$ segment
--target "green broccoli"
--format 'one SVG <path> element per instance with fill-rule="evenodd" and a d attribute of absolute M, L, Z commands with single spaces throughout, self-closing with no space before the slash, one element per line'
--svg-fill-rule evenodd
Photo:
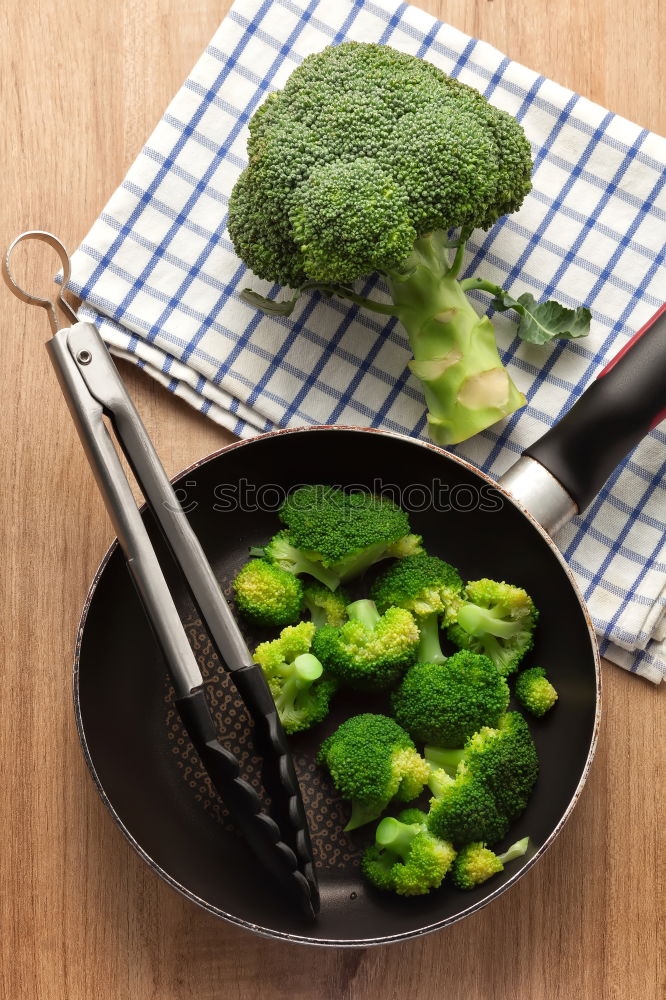
<path fill-rule="evenodd" d="M 372 601 L 360 600 L 347 606 L 348 621 L 339 628 L 324 626 L 318 629 L 313 640 L 313 652 L 321 661 L 328 672 L 346 686 L 359 691 L 383 691 L 394 685 L 408 667 L 414 663 L 419 639 L 419 630 L 411 613 L 401 608 L 389 608 L 381 617 Z"/>
<path fill-rule="evenodd" d="M 525 855 L 529 845 L 529 838 L 526 837 L 515 843 L 505 852 L 498 855 L 488 848 L 484 842 L 478 842 L 467 844 L 459 851 L 454 860 L 451 869 L 451 879 L 458 888 L 468 890 L 474 888 L 488 880 L 493 875 L 503 871 L 505 864 Z"/>
<path fill-rule="evenodd" d="M 462 601 L 463 582 L 457 570 L 440 558 L 423 553 L 404 558 L 393 564 L 374 581 L 370 594 L 381 612 L 392 606 L 399 606 L 412 612 L 416 617 L 420 632 L 420 642 L 416 661 L 426 663 L 442 663 L 446 658 L 440 649 L 439 624 L 440 617 L 445 625 L 454 620 Z"/>
<path fill-rule="evenodd" d="M 552 708 L 558 698 L 558 692 L 547 678 L 545 669 L 540 667 L 534 667 L 525 670 L 518 674 L 514 689 L 516 698 L 521 705 L 534 716 L 541 717 Z"/>
<path fill-rule="evenodd" d="M 518 209 L 531 188 L 532 152 L 521 125 L 511 115 L 493 106 L 476 90 L 448 76 L 428 62 L 385 45 L 347 42 L 308 56 L 291 75 L 282 91 L 269 96 L 249 121 L 248 165 L 235 184 L 229 203 L 229 233 L 239 256 L 258 277 L 297 289 L 292 299 L 275 302 L 247 289 L 243 297 L 251 304 L 273 314 L 289 315 L 302 292 L 311 289 L 338 296 L 387 316 L 397 316 L 407 331 L 414 356 L 409 368 L 424 384 L 430 434 L 442 446 L 464 440 L 524 405 L 525 399 L 502 365 L 490 319 L 478 315 L 465 292 L 473 288 L 492 292 L 494 309 L 514 309 L 521 317 L 519 336 L 534 343 L 586 335 L 591 317 L 588 309 L 567 310 L 553 301 L 538 305 L 528 292 L 514 299 L 498 286 L 478 278 L 459 280 L 465 243 L 474 228 L 488 229 L 499 217 Z M 377 271 L 389 283 L 390 303 L 359 296 L 349 285 Z M 448 242 L 448 230 L 459 229 L 457 241 Z M 456 246 L 452 262 L 449 247 Z"/>
<path fill-rule="evenodd" d="M 255 649 L 254 658 L 261 667 L 266 678 L 285 732 L 291 734 L 308 729 L 324 719 L 328 713 L 330 699 L 337 687 L 337 681 L 323 673 L 321 662 L 309 652 L 316 626 L 309 622 L 302 622 L 297 625 L 285 627 L 277 639 L 262 643 Z"/>
<path fill-rule="evenodd" d="M 524 589 L 502 582 L 482 579 L 468 583 L 463 594 L 465 602 L 458 612 L 457 622 L 448 627 L 447 636 L 459 648 L 472 650 L 489 656 L 501 674 L 506 676 L 516 671 L 521 661 L 533 645 L 538 612 L 529 596 Z"/>
<path fill-rule="evenodd" d="M 348 594 L 341 588 L 332 591 L 318 581 L 312 581 L 303 586 L 303 606 L 310 614 L 311 620 L 317 628 L 327 625 L 339 627 L 347 620 L 346 608 L 350 601 Z"/>
<path fill-rule="evenodd" d="M 367 713 L 348 718 L 323 742 L 317 755 L 317 763 L 327 766 L 335 786 L 342 797 L 351 800 L 352 812 L 344 831 L 351 831 L 377 818 L 393 798 L 407 803 L 421 794 L 429 775 L 429 766 L 418 753 L 410 737 L 394 720 L 382 715 Z"/>
<path fill-rule="evenodd" d="M 510 824 L 506 815 L 498 806 L 492 793 L 483 782 L 468 772 L 462 763 L 453 779 L 443 768 L 431 768 L 428 783 L 433 794 L 428 815 L 428 829 L 441 839 L 448 840 L 458 847 L 474 840 L 483 840 L 494 844 L 506 835 Z"/>
<path fill-rule="evenodd" d="M 398 818 L 386 817 L 378 824 L 374 843 L 365 850 L 361 863 L 362 872 L 372 884 L 378 888 L 406 896 L 421 895 L 440 886 L 455 857 L 455 850 L 449 842 L 439 839 L 428 831 L 426 814 L 417 809 L 409 809 L 400 813 Z"/>
<path fill-rule="evenodd" d="M 429 784 L 434 796 L 429 821 L 434 832 L 458 844 L 482 840 L 493 844 L 504 836 L 509 826 L 524 810 L 538 776 L 539 764 L 536 748 L 525 719 L 519 712 L 509 712 L 502 716 L 496 727 L 484 727 L 468 739 L 461 756 L 459 750 L 426 747 L 425 756 L 431 767 Z M 470 832 L 468 836 L 460 835 L 466 831 Z"/>
<path fill-rule="evenodd" d="M 462 650 L 439 664 L 418 663 L 410 668 L 391 697 L 393 713 L 398 721 L 416 741 L 443 747 L 462 747 L 466 739 L 482 727 L 496 725 L 507 708 L 509 700 L 509 687 L 489 658 L 479 654 Z"/>
<path fill-rule="evenodd" d="M 265 557 L 295 575 L 309 574 L 334 591 L 340 583 L 360 575 L 373 564 L 388 557 L 400 557 L 421 551 L 421 537 L 410 534 L 408 515 L 388 498 L 365 492 L 349 493 L 331 486 L 313 485 L 301 487 L 289 495 L 280 508 L 279 515 L 286 528 L 273 538 L 264 549 Z"/>
<path fill-rule="evenodd" d="M 263 559 L 253 559 L 243 566 L 233 581 L 234 595 L 239 612 L 253 624 L 278 627 L 294 624 L 299 619 L 303 595 L 302 583 L 293 575 Z"/>

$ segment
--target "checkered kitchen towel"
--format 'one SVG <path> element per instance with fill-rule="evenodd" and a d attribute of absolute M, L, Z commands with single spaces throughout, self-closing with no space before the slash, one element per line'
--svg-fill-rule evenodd
<path fill-rule="evenodd" d="M 81 315 L 94 321 L 115 353 L 133 360 L 168 388 L 238 435 L 248 436 L 277 427 L 319 423 L 353 423 L 420 435 L 425 433 L 423 394 L 405 368 L 410 355 L 405 335 L 398 324 L 339 301 L 303 296 L 290 318 L 267 318 L 241 301 L 237 293 L 249 284 L 267 294 L 279 291 L 249 276 L 235 255 L 226 230 L 227 197 L 246 162 L 247 122 L 256 108 L 308 54 L 346 39 L 385 43 L 427 59 L 482 92 L 521 121 L 532 144 L 535 161 L 534 188 L 520 211 L 469 242 L 465 268 L 509 289 L 591 306 L 595 323 L 587 340 L 537 348 L 514 339 L 508 316 L 495 316 L 499 340 L 512 376 L 528 397 L 528 405 L 508 420 L 454 449 L 490 474 L 501 475 L 523 448 L 563 414 L 600 368 L 652 314 L 665 298 L 666 141 L 570 92 L 410 5 L 388 0 L 238 0 L 74 257 L 73 286 L 85 301 Z M 622 666 L 657 683 L 666 673 L 665 608 L 666 435 L 662 424 L 621 464 L 587 514 L 568 525 L 557 538 L 591 609 L 603 653 Z M 382 284 L 372 279 L 362 290 L 382 296 Z"/>

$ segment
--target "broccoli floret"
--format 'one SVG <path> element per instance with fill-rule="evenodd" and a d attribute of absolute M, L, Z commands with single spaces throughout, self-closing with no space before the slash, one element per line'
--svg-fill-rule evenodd
<path fill-rule="evenodd" d="M 458 888 L 468 890 L 482 884 L 495 874 L 503 871 L 505 864 L 525 855 L 529 845 L 529 838 L 526 837 L 515 843 L 505 852 L 497 855 L 482 842 L 478 842 L 467 844 L 460 850 L 455 858 L 451 868 L 451 879 Z"/>
<path fill-rule="evenodd" d="M 495 726 L 508 706 L 509 688 L 488 657 L 468 651 L 460 651 L 440 664 L 417 663 L 409 669 L 391 698 L 393 712 L 397 720 L 417 741 L 444 747 L 461 747 L 469 737 L 483 726 Z"/>
<path fill-rule="evenodd" d="M 394 720 L 382 715 L 366 713 L 347 719 L 322 744 L 317 756 L 317 763 L 327 766 L 335 786 L 343 798 L 351 800 L 352 808 L 351 817 L 344 830 L 351 831 L 377 818 L 393 798 L 408 802 L 417 797 L 425 786 L 429 773 L 429 766 L 418 753 L 411 738 Z"/>
<path fill-rule="evenodd" d="M 484 783 L 472 774 L 461 763 L 454 779 L 442 769 L 432 769 L 428 783 L 433 794 L 428 815 L 428 829 L 437 836 L 459 846 L 474 840 L 483 840 L 493 844 L 506 835 L 510 824 L 506 814 L 500 810 L 492 793 Z"/>
<path fill-rule="evenodd" d="M 324 719 L 328 713 L 330 699 L 337 687 L 337 682 L 329 676 L 323 676 L 323 664 L 309 651 L 316 626 L 309 622 L 302 622 L 297 625 L 285 627 L 277 639 L 262 643 L 255 649 L 254 659 L 262 668 L 275 702 L 278 714 L 286 733 L 291 734 L 308 729 Z"/>
<path fill-rule="evenodd" d="M 313 641 L 313 652 L 322 662 L 329 673 L 350 688 L 360 691 L 383 691 L 394 685 L 408 667 L 414 663 L 419 639 L 419 630 L 411 613 L 401 608 L 389 608 L 381 617 L 373 601 L 361 600 L 347 606 L 348 621 L 339 628 L 324 626 L 316 631 Z"/>
<path fill-rule="evenodd" d="M 516 698 L 521 705 L 534 716 L 541 717 L 553 707 L 558 697 L 557 691 L 547 678 L 545 669 L 540 667 L 534 667 L 525 670 L 518 674 L 514 689 Z"/>
<path fill-rule="evenodd" d="M 472 287 L 492 292 L 496 309 L 513 308 L 522 318 L 518 334 L 538 344 L 553 338 L 584 336 L 589 326 L 589 310 L 566 310 L 552 302 L 538 306 L 529 293 L 514 300 L 497 286 L 478 278 L 459 280 L 465 241 L 475 227 L 488 228 L 501 216 L 518 209 L 531 186 L 532 152 L 521 125 L 512 116 L 490 104 L 480 93 L 420 59 L 385 45 L 347 42 L 308 56 L 291 75 L 282 91 L 270 96 L 249 121 L 248 166 L 236 182 L 229 204 L 229 231 L 237 253 L 258 277 L 299 290 L 290 301 L 274 302 L 246 289 L 245 300 L 269 312 L 288 315 L 303 290 L 314 289 L 339 296 L 385 315 L 397 316 L 406 328 L 414 355 L 410 369 L 424 383 L 431 437 L 444 446 L 467 438 L 524 405 L 525 399 L 501 363 L 490 319 L 480 318 L 465 293 Z M 376 271 L 388 280 L 391 302 L 380 302 L 354 293 L 349 284 Z M 460 229 L 454 261 L 449 260 L 447 232 Z"/>
<path fill-rule="evenodd" d="M 273 538 L 265 548 L 264 557 L 296 575 L 309 574 L 334 591 L 339 584 L 360 575 L 373 564 L 389 557 L 401 557 L 421 551 L 421 537 L 410 534 L 408 515 L 388 498 L 366 492 L 349 493 L 331 486 L 315 485 L 301 487 L 288 496 L 280 509 L 280 517 L 286 528 Z"/>
<path fill-rule="evenodd" d="M 394 605 L 410 610 L 416 617 L 421 635 L 417 661 L 427 663 L 442 663 L 446 658 L 441 650 L 439 635 L 439 619 L 445 624 L 455 620 L 462 601 L 463 582 L 456 568 L 437 557 L 423 553 L 401 559 L 382 573 L 372 585 L 371 594 L 381 612 Z"/>
<path fill-rule="evenodd" d="M 535 745 L 526 720 L 519 712 L 513 711 L 505 714 L 496 727 L 485 727 L 471 737 L 465 745 L 465 754 L 463 765 L 472 774 L 484 782 L 491 791 L 500 807 L 512 822 L 524 811 L 539 773 L 539 761 Z"/>
<path fill-rule="evenodd" d="M 266 560 L 295 576 L 307 574 L 313 577 L 325 586 L 333 590 L 339 585 L 340 577 L 333 571 L 328 571 L 314 553 L 306 553 L 292 543 L 288 532 L 284 530 L 276 534 L 263 549 L 263 554 Z"/>
<path fill-rule="evenodd" d="M 450 868 L 456 853 L 450 842 L 439 839 L 428 831 L 426 814 L 416 808 L 402 811 L 397 818 L 387 817 L 378 824 L 374 843 L 365 850 L 361 863 L 361 870 L 370 882 L 378 888 L 406 896 L 421 895 L 439 887 Z"/>
<path fill-rule="evenodd" d="M 294 575 L 263 559 L 254 559 L 243 566 L 234 580 L 233 585 L 234 594 L 239 612 L 252 623 L 257 625 L 280 627 L 295 623 L 299 619 L 303 594 L 302 584 Z"/>
<path fill-rule="evenodd" d="M 525 719 L 517 712 L 509 712 L 502 716 L 496 727 L 484 727 L 467 740 L 462 756 L 459 750 L 425 747 L 425 756 L 432 768 L 429 784 L 435 796 L 431 812 L 434 832 L 449 837 L 452 822 L 460 830 L 458 799 L 470 799 L 469 788 L 473 787 L 472 805 L 473 819 L 482 817 L 476 828 L 478 832 L 467 837 L 451 837 L 455 843 L 482 840 L 493 843 L 502 838 L 509 825 L 523 812 L 538 776 L 539 764 L 536 748 Z M 483 810 L 478 810 L 477 799 L 485 803 Z M 503 818 L 506 830 L 497 821 L 497 815 Z M 457 815 L 452 815 L 451 802 L 456 805 Z M 487 805 L 487 800 L 493 801 L 494 811 Z"/>
<path fill-rule="evenodd" d="M 458 612 L 457 622 L 448 627 L 447 636 L 457 647 L 482 653 L 491 658 L 498 670 L 505 676 L 515 672 L 523 658 L 533 645 L 538 612 L 529 596 L 524 589 L 502 582 L 482 579 L 467 584 L 463 595 L 465 602 Z"/>
<path fill-rule="evenodd" d="M 346 607 L 350 602 L 348 594 L 341 588 L 332 591 L 318 581 L 314 581 L 303 585 L 303 607 L 310 613 L 311 619 L 317 629 L 327 624 L 339 628 L 347 619 Z"/>

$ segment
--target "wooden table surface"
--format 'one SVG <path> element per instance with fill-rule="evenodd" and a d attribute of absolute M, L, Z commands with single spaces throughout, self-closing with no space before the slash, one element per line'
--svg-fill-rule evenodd
<path fill-rule="evenodd" d="M 46 319 L 1 290 L 3 399 L 1 532 L 3 672 L 0 720 L 0 993 L 3 1000 L 145 1000 L 292 998 L 454 1000 L 659 999 L 664 996 L 664 795 L 663 691 L 608 664 L 604 669 L 604 709 L 598 753 L 582 801 L 544 860 L 496 903 L 460 924 L 416 942 L 362 951 L 314 950 L 272 942 L 226 925 L 188 903 L 154 876 L 125 842 L 99 801 L 79 751 L 71 704 L 70 664 L 76 624 L 90 579 L 112 533 L 45 353 Z M 0 90 L 3 121 L 0 247 L 26 228 L 50 228 L 74 249 L 117 184 L 229 6 L 227 0 L 5 0 L 0 11 Z M 664 7 L 656 0 L 419 0 L 422 6 L 524 63 L 657 132 L 666 133 L 666 93 L 663 61 Z M 230 436 L 125 364 L 122 372 L 170 474 L 225 443 Z M 24 272 L 47 287 L 50 260 Z"/>

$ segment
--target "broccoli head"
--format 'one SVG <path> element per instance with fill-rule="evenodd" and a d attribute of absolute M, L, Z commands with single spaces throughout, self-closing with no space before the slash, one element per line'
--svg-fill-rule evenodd
<path fill-rule="evenodd" d="M 287 527 L 264 548 L 266 559 L 297 575 L 308 573 L 333 590 L 341 583 L 360 575 L 374 563 L 392 556 L 401 557 L 421 550 L 421 538 L 411 534 L 407 514 L 388 498 L 374 495 L 368 492 L 349 493 L 331 486 L 314 485 L 300 487 L 288 496 L 280 509 L 280 518 Z"/>
<path fill-rule="evenodd" d="M 464 846 L 457 854 L 451 868 L 451 879 L 458 888 L 468 890 L 474 888 L 488 880 L 492 876 L 504 870 L 504 865 L 508 862 L 524 856 L 529 846 L 529 838 L 526 837 L 515 843 L 505 852 L 497 855 L 482 842 L 471 843 Z"/>
<path fill-rule="evenodd" d="M 342 797 L 351 801 L 353 812 L 344 830 L 351 831 L 377 818 L 394 797 L 406 803 L 417 797 L 426 785 L 430 767 L 418 753 L 410 737 L 394 720 L 382 715 L 366 713 L 348 718 L 322 744 L 317 756 L 317 763 L 327 766 L 335 786 Z"/>
<path fill-rule="evenodd" d="M 234 579 L 233 585 L 234 595 L 239 612 L 253 624 L 278 627 L 294 624 L 299 619 L 303 595 L 302 585 L 296 577 L 278 566 L 263 559 L 254 559 L 245 564 Z"/>
<path fill-rule="evenodd" d="M 256 649 L 254 655 L 266 678 L 285 732 L 291 734 L 308 729 L 324 719 L 328 713 L 330 700 L 338 684 L 333 678 L 323 675 L 323 668 L 320 661 L 309 652 L 316 626 L 309 622 L 302 622 L 297 625 L 285 627 L 277 639 L 261 643 Z"/>
<path fill-rule="evenodd" d="M 350 601 L 348 594 L 340 587 L 333 591 L 317 581 L 311 581 L 303 585 L 303 606 L 310 614 L 311 620 L 317 628 L 327 625 L 339 627 L 348 619 L 346 609 Z"/>
<path fill-rule="evenodd" d="M 397 270 L 409 255 L 416 239 L 435 230 L 487 228 L 505 213 L 516 210 L 531 187 L 531 151 L 521 126 L 509 115 L 491 106 L 479 92 L 451 78 L 429 63 L 386 46 L 348 42 L 308 56 L 290 76 L 283 90 L 270 96 L 251 118 L 248 146 L 250 165 L 235 185 L 229 209 L 229 231 L 239 254 L 259 277 L 299 289 L 308 280 L 348 283 L 373 272 Z"/>
<path fill-rule="evenodd" d="M 412 612 L 416 617 L 420 632 L 420 644 L 417 658 L 420 663 L 440 663 L 446 660 L 441 650 L 439 635 L 439 619 L 445 624 L 455 620 L 459 608 L 462 604 L 463 581 L 455 568 L 437 557 L 423 553 L 404 558 L 392 565 L 377 578 L 371 589 L 371 596 L 375 601 L 379 610 L 383 611 L 392 606 L 399 606 Z"/>
<path fill-rule="evenodd" d="M 510 688 L 487 657 L 468 651 L 461 651 L 439 664 L 417 663 L 409 669 L 391 698 L 393 712 L 398 722 L 418 741 L 443 747 L 461 747 L 469 737 L 483 726 L 495 726 L 508 706 Z"/>
<path fill-rule="evenodd" d="M 447 636 L 459 648 L 472 650 L 484 654 L 490 658 L 501 673 L 506 676 L 516 671 L 521 661 L 533 645 L 538 613 L 532 600 L 524 589 L 504 582 L 483 579 L 468 583 L 463 594 L 464 602 L 458 613 L 457 622 L 448 627 Z"/>
<path fill-rule="evenodd" d="M 557 691 L 547 677 L 545 669 L 540 667 L 534 667 L 525 670 L 518 674 L 514 689 L 516 698 L 522 707 L 537 717 L 541 717 L 553 707 L 558 697 Z"/>
<path fill-rule="evenodd" d="M 468 739 L 462 753 L 439 748 L 426 747 L 425 756 L 432 769 L 429 785 L 434 792 L 436 801 L 432 810 L 436 830 L 440 821 L 447 825 L 451 820 L 447 797 L 451 797 L 459 784 L 466 789 L 470 784 L 481 789 L 492 801 L 498 814 L 505 818 L 507 826 L 524 811 L 539 773 L 539 760 L 534 742 L 525 719 L 519 712 L 510 712 L 503 715 L 496 727 L 484 727 Z M 478 824 L 479 833 L 462 839 L 467 841 L 482 840 L 493 843 L 503 836 L 503 832 L 498 834 L 495 816 L 491 812 L 489 825 Z"/>
<path fill-rule="evenodd" d="M 513 299 L 497 286 L 481 279 L 458 280 L 466 237 L 477 227 L 486 229 L 503 215 L 518 209 L 531 186 L 532 154 L 522 126 L 509 114 L 491 105 L 478 91 L 450 77 L 426 61 L 384 45 L 347 42 L 308 56 L 292 73 L 282 91 L 270 95 L 249 121 L 248 165 L 235 184 L 229 203 L 229 232 L 238 254 L 258 277 L 303 291 L 314 287 L 400 319 L 407 330 L 415 358 L 409 367 L 424 384 L 431 436 L 441 445 L 459 442 L 524 405 L 525 400 L 501 363 L 491 322 L 478 316 L 465 292 L 472 287 L 492 292 L 497 309 L 514 308 L 522 317 L 519 334 L 540 344 L 555 336 L 584 336 L 590 323 L 588 310 L 566 310 L 554 303 L 538 306 L 531 295 Z M 348 285 L 376 271 L 387 277 L 392 302 L 387 303 L 357 295 Z M 276 303 L 246 289 L 245 300 L 266 311 L 288 316 L 298 297 Z M 453 263 L 449 258 L 447 232 L 461 230 Z"/>
<path fill-rule="evenodd" d="M 318 629 L 313 640 L 313 652 L 321 661 L 328 672 L 346 686 L 361 691 L 383 691 L 394 685 L 408 667 L 414 663 L 419 639 L 419 630 L 411 613 L 401 608 L 389 608 L 381 617 L 373 601 L 361 600 L 348 605 L 347 610 L 349 620 L 340 627 L 324 626 Z"/>
<path fill-rule="evenodd" d="M 361 863 L 362 872 L 370 882 L 378 888 L 406 896 L 421 895 L 440 886 L 455 857 L 455 851 L 451 843 L 440 839 L 428 831 L 426 814 L 417 809 L 409 809 L 400 813 L 398 818 L 387 817 L 378 824 L 374 843 L 365 850 Z"/>
<path fill-rule="evenodd" d="M 433 794 L 428 815 L 428 829 L 437 836 L 459 846 L 474 840 L 481 840 L 494 843 L 506 836 L 510 823 L 506 815 L 498 806 L 493 794 L 483 782 L 473 775 L 461 763 L 454 779 L 443 769 L 432 768 L 428 781 Z"/>

